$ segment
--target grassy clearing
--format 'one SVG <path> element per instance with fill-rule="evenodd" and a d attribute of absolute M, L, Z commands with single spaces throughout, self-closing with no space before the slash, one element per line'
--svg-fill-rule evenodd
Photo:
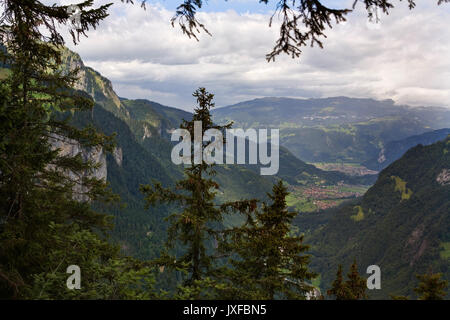
<path fill-rule="evenodd" d="M 364 219 L 364 211 L 362 207 L 360 206 L 356 206 L 353 208 L 357 209 L 357 213 L 356 215 L 352 215 L 350 218 L 355 221 L 358 222 Z"/>
<path fill-rule="evenodd" d="M 391 176 L 391 179 L 395 180 L 395 191 L 397 191 L 401 193 L 401 199 L 404 200 L 409 200 L 413 193 L 412 190 L 406 187 L 406 181 L 402 180 L 400 177 L 396 176 Z"/>
<path fill-rule="evenodd" d="M 450 260 L 450 242 L 444 242 L 440 244 L 442 249 L 440 252 L 440 257 L 445 260 Z"/>
<path fill-rule="evenodd" d="M 311 283 L 314 287 L 319 288 L 321 283 L 321 275 L 319 274 L 316 278 L 312 279 Z"/>

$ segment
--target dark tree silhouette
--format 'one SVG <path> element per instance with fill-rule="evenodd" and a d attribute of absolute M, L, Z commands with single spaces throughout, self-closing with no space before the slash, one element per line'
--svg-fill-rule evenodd
<path fill-rule="evenodd" d="M 346 21 L 346 16 L 353 11 L 358 3 L 366 7 L 369 19 L 373 16 L 373 9 L 379 9 L 385 14 L 389 14 L 390 10 L 394 8 L 394 0 L 355 0 L 351 8 L 330 8 L 323 4 L 321 0 L 276 0 L 275 11 L 268 22 L 271 28 L 275 18 L 280 21 L 279 35 L 271 52 L 266 55 L 267 62 L 274 61 L 277 56 L 282 53 L 288 54 L 293 58 L 299 58 L 302 52 L 302 47 L 317 45 L 323 49 L 323 40 L 326 36 L 325 32 L 327 28 L 332 28 L 333 23 L 337 24 Z M 171 22 L 172 26 L 178 25 L 186 36 L 198 40 L 198 36 L 202 31 L 211 36 L 206 26 L 198 20 L 196 14 L 205 4 L 205 0 L 184 0 L 177 8 Z M 46 6 L 39 1 L 32 1 L 37 18 L 45 12 L 51 12 L 52 19 L 43 19 L 43 23 L 50 34 L 51 42 L 63 43 L 63 38 L 57 30 L 55 22 L 66 24 L 70 19 L 69 5 L 61 6 Z M 81 10 L 81 18 L 79 27 L 69 30 L 74 43 L 78 43 L 80 35 L 85 35 L 91 26 L 95 28 L 96 24 L 92 25 L 89 19 L 101 17 L 94 15 L 100 13 L 104 15 L 111 4 L 106 5 L 96 9 L 90 9 L 94 1 L 88 0 L 75 5 Z M 120 0 L 120 2 L 133 4 L 138 1 L 142 8 L 146 9 L 146 0 Z M 4 0 L 0 2 L 5 7 L 15 3 L 19 6 L 24 5 L 25 1 L 10 1 Z M 410 10 L 416 7 L 415 0 L 405 0 Z M 436 0 L 437 5 L 450 2 L 450 0 Z M 258 0 L 263 4 L 268 5 L 270 0 Z"/>
<path fill-rule="evenodd" d="M 168 217 L 169 225 L 166 247 L 160 258 L 155 260 L 154 264 L 173 270 L 182 271 L 185 276 L 183 285 L 179 288 L 183 298 L 204 298 L 209 292 L 205 289 L 214 286 L 209 277 L 214 271 L 217 258 L 208 248 L 214 240 L 219 241 L 221 232 L 218 228 L 222 223 L 224 215 L 232 211 L 244 212 L 253 211 L 256 207 L 256 200 L 244 200 L 233 202 L 229 202 L 218 205 L 215 197 L 220 185 L 211 178 L 216 174 L 214 163 L 208 164 L 202 156 L 201 163 L 195 163 L 196 153 L 194 143 L 191 147 L 191 165 L 187 165 L 184 170 L 185 178 L 177 182 L 175 188 L 164 188 L 159 181 L 149 185 L 140 186 L 141 191 L 145 196 L 148 207 L 163 203 L 178 204 L 183 210 L 172 214 Z M 200 88 L 192 94 L 197 100 L 198 106 L 194 111 L 193 119 L 189 121 L 184 120 L 180 127 L 188 131 L 191 137 L 195 137 L 195 122 L 201 122 L 201 137 L 210 129 L 215 129 L 222 131 L 231 127 L 232 122 L 220 127 L 213 123 L 210 111 L 214 106 L 213 99 L 214 95 L 208 92 L 204 88 Z M 200 153 L 208 144 L 204 142 L 200 142 L 201 146 Z M 182 252 L 176 252 L 177 246 L 183 248 Z"/>
<path fill-rule="evenodd" d="M 123 259 L 119 254 L 119 247 L 111 245 L 104 239 L 111 226 L 107 216 L 92 209 L 91 200 L 115 200 L 103 179 L 90 175 L 98 165 L 94 160 L 84 160 L 80 154 L 75 155 L 60 153 L 53 141 L 59 141 L 66 145 L 78 144 L 88 150 L 112 151 L 114 146 L 112 138 L 96 131 L 94 127 L 77 128 L 71 121 L 71 113 L 91 110 L 95 102 L 87 94 L 73 89 L 79 70 L 61 70 L 63 38 L 57 28 L 57 24 L 72 25 L 69 6 L 44 5 L 39 1 L 15 0 L 11 1 L 1 1 L 0 30 L 0 59 L 5 75 L 0 80 L 0 299 L 18 298 L 25 299 L 67 299 L 82 298 L 99 299 L 138 298 L 136 289 L 142 284 L 141 275 L 148 274 L 151 281 L 150 270 L 132 259 Z M 95 28 L 107 15 L 107 5 L 92 9 L 93 0 L 77 4 L 83 10 L 77 28 L 70 29 L 74 43 L 91 28 Z M 69 264 L 75 264 L 83 270 L 82 288 L 72 291 L 63 285 L 68 277 L 65 271 Z"/>
<path fill-rule="evenodd" d="M 319 0 L 277 0 L 275 10 L 269 22 L 269 26 L 271 26 L 275 17 L 281 21 L 279 36 L 272 51 L 265 56 L 269 62 L 274 60 L 281 52 L 289 55 L 293 58 L 298 58 L 302 52 L 301 48 L 308 45 L 323 47 L 322 37 L 326 39 L 325 30 L 332 27 L 333 22 L 337 24 L 346 20 L 346 15 L 353 11 L 353 10 L 360 1 L 365 7 L 368 12 L 368 16 L 372 17 L 373 13 L 373 9 L 379 9 L 387 15 L 394 5 L 392 0 L 355 0 L 353 4 L 352 8 L 330 8 L 326 6 Z M 204 1 L 200 0 L 185 0 L 177 9 L 172 21 L 173 26 L 177 20 L 182 30 L 189 38 L 193 38 L 198 40 L 197 36 L 202 30 L 210 34 L 206 27 L 196 18 L 196 12 L 204 6 Z M 415 7 L 415 0 L 405 0 L 411 10 Z M 437 4 L 439 5 L 450 0 L 437 0 Z M 270 0 L 259 0 L 260 3 L 269 4 Z"/>
<path fill-rule="evenodd" d="M 289 192 L 281 180 L 272 187 L 272 192 L 268 194 L 270 200 L 269 204 L 264 202 L 261 209 L 246 213 L 246 222 L 241 226 L 235 227 L 224 232 L 227 241 L 222 242 L 218 250 L 230 253 L 229 265 L 221 269 L 218 277 L 224 279 L 224 284 L 221 288 L 221 298 L 250 300 L 259 299 L 305 299 L 313 292 L 314 288 L 309 282 L 318 275 L 309 270 L 310 257 L 307 253 L 309 246 L 303 243 L 303 235 L 297 235 L 292 232 L 292 220 L 297 216 L 297 212 L 289 210 L 285 200 Z"/>
<path fill-rule="evenodd" d="M 336 279 L 333 281 L 332 286 L 326 293 L 330 296 L 335 296 L 337 300 L 356 300 L 367 299 L 366 289 L 366 280 L 359 275 L 358 268 L 355 260 L 350 268 L 350 271 L 347 275 L 348 280 L 344 282 L 343 278 L 342 269 L 342 265 L 338 265 L 338 270 L 336 274 Z"/>

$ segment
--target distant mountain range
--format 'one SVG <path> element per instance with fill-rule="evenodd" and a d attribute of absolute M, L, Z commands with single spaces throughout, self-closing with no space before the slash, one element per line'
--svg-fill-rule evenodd
<path fill-rule="evenodd" d="M 280 143 L 288 149 L 298 158 L 308 162 L 338 162 L 362 164 L 378 156 L 388 142 L 402 139 L 436 129 L 447 128 L 450 124 L 450 109 L 438 107 L 420 107 L 398 106 L 391 100 L 378 101 L 371 99 L 359 99 L 343 97 L 331 97 L 333 98 L 315 99 L 264 98 L 243 102 L 230 106 L 219 108 L 213 111 L 214 118 L 218 123 L 233 120 L 237 127 L 250 128 L 280 128 Z"/>
<path fill-rule="evenodd" d="M 439 130 L 431 131 L 419 135 L 415 135 L 401 140 L 393 141 L 389 142 L 383 147 L 378 156 L 363 163 L 363 165 L 370 169 L 376 170 L 380 170 L 386 167 L 393 162 L 398 159 L 409 149 L 419 144 L 425 145 L 429 145 L 441 140 L 445 139 L 450 133 L 450 129 L 441 129 Z"/>

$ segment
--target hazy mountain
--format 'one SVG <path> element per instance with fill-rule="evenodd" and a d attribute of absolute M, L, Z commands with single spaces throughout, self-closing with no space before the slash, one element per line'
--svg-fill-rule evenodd
<path fill-rule="evenodd" d="M 419 144 L 425 145 L 429 145 L 438 141 L 445 139 L 450 133 L 450 129 L 441 129 L 439 130 L 432 131 L 419 135 L 415 135 L 401 140 L 388 142 L 382 149 L 377 157 L 371 159 L 363 163 L 363 165 L 370 169 L 376 170 L 380 170 L 386 167 L 394 161 L 398 159 L 409 149 Z"/>
<path fill-rule="evenodd" d="M 315 99 L 268 98 L 256 99 L 217 109 L 213 111 L 215 119 L 220 123 L 231 120 L 235 122 L 235 127 L 250 128 L 280 128 L 280 143 L 287 148 L 297 157 L 307 162 L 343 162 L 360 164 L 377 156 L 388 142 L 401 139 L 435 129 L 447 128 L 450 122 L 450 109 L 437 107 L 417 108 L 406 106 L 396 106 L 392 100 L 377 101 L 372 99 L 358 99 L 343 97 L 331 97 L 333 98 Z"/>

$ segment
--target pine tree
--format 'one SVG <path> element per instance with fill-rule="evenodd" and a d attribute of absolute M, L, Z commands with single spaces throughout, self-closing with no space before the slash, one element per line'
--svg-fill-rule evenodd
<path fill-rule="evenodd" d="M 141 191 L 146 195 L 147 206 L 153 206 L 159 203 L 172 203 L 177 204 L 184 209 L 168 217 L 169 225 L 166 249 L 160 258 L 153 262 L 159 266 L 173 270 L 177 270 L 183 274 L 183 284 L 180 288 L 180 293 L 182 298 L 199 297 L 204 297 L 211 294 L 206 288 L 214 286 L 210 277 L 215 269 L 215 258 L 211 249 L 214 241 L 218 241 L 217 235 L 220 234 L 219 228 L 223 220 L 223 215 L 227 213 L 233 208 L 243 209 L 252 207 L 253 201 L 244 200 L 239 202 L 227 203 L 220 206 L 216 204 L 215 197 L 219 186 L 211 177 L 215 175 L 214 164 L 207 163 L 202 156 L 201 163 L 195 163 L 191 158 L 191 164 L 186 167 L 184 171 L 185 175 L 184 179 L 176 183 L 175 190 L 163 187 L 159 182 L 141 187 Z M 224 126 L 215 125 L 211 118 L 210 109 L 214 106 L 213 99 L 214 95 L 207 92 L 204 88 L 200 88 L 192 94 L 197 100 L 198 106 L 194 111 L 193 119 L 189 121 L 184 120 L 180 127 L 188 131 L 191 137 L 194 137 L 195 122 L 201 122 L 201 132 L 202 138 L 206 130 L 212 129 L 223 130 L 231 127 L 231 123 Z M 205 142 L 201 142 L 200 152 L 204 152 Z M 192 156 L 196 157 L 196 149 L 192 146 Z"/>
<path fill-rule="evenodd" d="M 350 295 L 349 289 L 346 284 L 343 280 L 343 274 L 342 265 L 338 265 L 338 270 L 336 274 L 336 279 L 333 281 L 332 286 L 326 293 L 330 296 L 335 296 L 337 301 L 338 300 L 345 300 L 349 299 Z"/>
<path fill-rule="evenodd" d="M 417 279 L 420 281 L 418 285 L 414 290 L 419 296 L 419 300 L 443 300 L 446 295 L 447 281 L 441 279 L 442 275 L 441 273 L 433 274 L 431 270 L 426 274 L 420 275 L 416 275 Z"/>
<path fill-rule="evenodd" d="M 356 261 L 354 261 L 350 268 L 350 272 L 347 274 L 348 280 L 346 281 L 346 285 L 349 290 L 350 296 L 350 300 L 355 300 L 366 299 L 367 297 L 366 291 L 367 289 L 366 279 L 360 276 L 358 271 L 358 267 L 357 266 Z"/>
<path fill-rule="evenodd" d="M 72 156 L 64 155 L 53 147 L 52 141 L 63 140 L 67 143 L 79 143 L 84 148 L 101 148 L 105 151 L 113 149 L 112 139 L 90 128 L 78 129 L 70 124 L 70 115 L 76 111 L 89 110 L 93 105 L 92 99 L 85 94 L 72 89 L 77 77 L 78 70 L 64 70 L 60 68 L 62 47 L 65 41 L 57 29 L 57 24 L 70 25 L 70 11 L 67 6 L 46 5 L 38 1 L 2 1 L 2 25 L 0 29 L 0 59 L 7 70 L 7 77 L 0 81 L 0 298 L 117 298 L 121 296 L 134 295 L 123 279 L 113 279 L 112 275 L 127 275 L 131 285 L 136 285 L 140 278 L 147 276 L 151 283 L 151 273 L 136 262 L 120 259 L 117 248 L 106 243 L 104 236 L 111 226 L 108 217 L 92 210 L 91 201 L 103 200 L 108 201 L 114 198 L 106 188 L 105 182 L 90 175 L 97 166 L 91 161 L 84 161 L 80 155 Z M 108 5 L 92 9 L 93 1 L 85 1 L 76 5 L 82 10 L 80 25 L 70 31 L 74 42 L 106 17 Z M 79 265 L 83 273 L 81 290 L 70 291 L 65 286 L 67 265 Z"/>
<path fill-rule="evenodd" d="M 358 300 L 367 298 L 366 289 L 367 289 L 366 280 L 362 277 L 359 274 L 357 266 L 356 261 L 354 261 L 350 268 L 350 271 L 347 275 L 348 280 L 344 282 L 343 278 L 343 274 L 342 265 L 338 265 L 338 270 L 336 274 L 336 279 L 333 281 L 332 286 L 326 293 L 330 296 L 335 296 L 337 300 Z"/>
<path fill-rule="evenodd" d="M 231 240 L 223 244 L 222 250 L 231 253 L 229 268 L 223 268 L 222 273 L 226 285 L 222 289 L 226 298 L 239 299 L 305 299 L 307 294 L 312 290 L 312 286 L 306 282 L 316 275 L 308 270 L 309 256 L 304 253 L 308 250 L 308 246 L 303 244 L 303 236 L 292 235 L 291 228 L 291 222 L 298 213 L 288 210 L 286 203 L 287 189 L 281 181 L 273 186 L 272 193 L 268 195 L 271 201 L 270 205 L 263 202 L 262 211 L 247 211 L 247 221 L 243 226 L 227 230 L 226 235 Z"/>

